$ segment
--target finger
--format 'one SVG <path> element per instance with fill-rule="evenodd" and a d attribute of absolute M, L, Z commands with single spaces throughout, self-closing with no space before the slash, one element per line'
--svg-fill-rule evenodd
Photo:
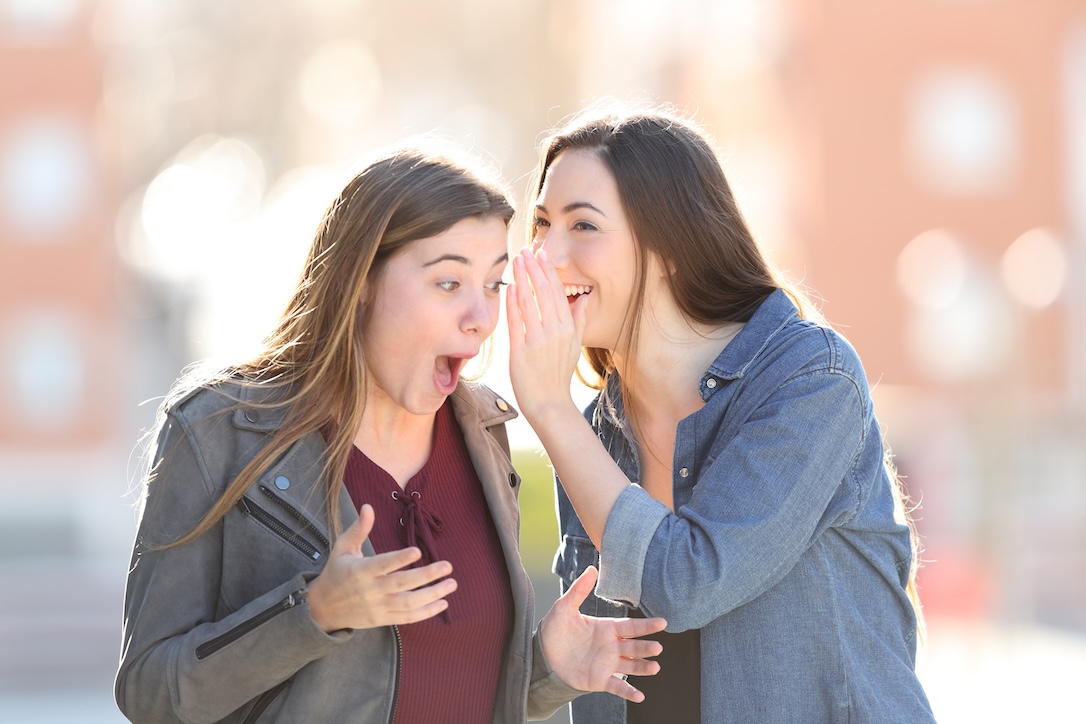
<path fill-rule="evenodd" d="M 649 659 L 622 659 L 616 669 L 616 674 L 620 674 L 634 676 L 652 676 L 657 674 L 661 668 L 660 664 L 656 661 Z"/>
<path fill-rule="evenodd" d="M 555 302 L 555 309 L 558 314 L 559 318 L 563 318 L 565 312 L 569 311 L 569 306 L 565 292 L 564 286 L 559 276 L 556 268 L 549 258 L 547 251 L 542 248 L 537 255 L 541 271 L 544 273 L 550 287 L 553 291 L 552 296 Z"/>
<path fill-rule="evenodd" d="M 339 536 L 334 547 L 341 552 L 347 552 L 360 555 L 363 544 L 372 530 L 375 518 L 375 514 L 371 505 L 363 504 L 359 511 L 359 518 Z"/>
<path fill-rule="evenodd" d="M 522 345 L 524 340 L 524 327 L 519 303 L 517 297 L 517 291 L 518 285 L 515 281 L 507 285 L 506 294 L 506 313 L 509 341 L 511 349 L 515 347 L 519 349 Z"/>
<path fill-rule="evenodd" d="M 418 561 L 421 557 L 421 550 L 414 546 L 375 555 L 366 559 L 363 565 L 359 570 L 364 572 L 368 576 L 372 578 L 385 577 Z"/>
<path fill-rule="evenodd" d="M 389 614 L 387 624 L 396 625 L 400 625 L 418 622 L 432 617 L 440 613 L 448 608 L 448 602 L 443 598 L 421 607 L 410 610 L 393 612 Z"/>
<path fill-rule="evenodd" d="M 442 599 L 456 591 L 458 587 L 457 580 L 450 578 L 446 578 L 432 585 L 412 590 L 404 591 L 390 595 L 386 600 L 390 610 L 408 612 L 427 607 L 431 604 Z"/>
<path fill-rule="evenodd" d="M 512 262 L 516 300 L 520 319 L 523 325 L 522 335 L 527 336 L 540 329 L 541 325 L 536 300 L 533 295 L 533 288 L 526 269 L 526 260 L 524 254 L 518 254 Z"/>
<path fill-rule="evenodd" d="M 543 268 L 543 261 L 548 261 L 546 250 L 540 250 L 539 257 L 524 253 L 524 261 L 526 270 L 534 291 L 541 318 L 544 324 L 552 323 L 562 319 L 562 312 L 559 303 L 568 309 L 563 287 L 559 281 L 556 287 Z"/>
<path fill-rule="evenodd" d="M 632 639 L 665 630 L 667 623 L 665 619 L 658 617 L 644 619 L 637 618 L 615 619 L 615 630 L 617 635 L 625 639 Z"/>
<path fill-rule="evenodd" d="M 566 606 L 579 609 L 581 605 L 594 588 L 597 578 L 597 569 L 593 566 L 589 566 L 571 585 L 569 589 L 560 597 L 557 603 Z"/>
<path fill-rule="evenodd" d="M 642 660 L 659 655 L 663 651 L 663 647 L 661 643 L 653 640 L 633 639 L 625 639 L 620 641 L 617 650 L 618 655 L 624 659 L 633 661 Z M 633 672 L 622 672 L 625 673 L 635 673 Z"/>
<path fill-rule="evenodd" d="M 604 690 L 621 698 L 635 703 L 639 703 L 645 700 L 645 695 L 623 678 L 615 676 L 611 676 L 604 686 Z"/>
<path fill-rule="evenodd" d="M 434 583 L 452 574 L 452 565 L 446 561 L 439 561 L 420 567 L 394 571 L 385 575 L 385 592 L 394 593 L 416 590 Z"/>

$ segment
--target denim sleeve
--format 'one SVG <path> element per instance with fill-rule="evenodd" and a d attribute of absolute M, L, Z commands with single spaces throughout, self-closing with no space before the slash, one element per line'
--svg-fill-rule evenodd
<path fill-rule="evenodd" d="M 819 369 L 794 375 L 746 415 L 739 427 L 720 425 L 731 438 L 715 440 L 716 458 L 690 462 L 698 476 L 691 501 L 674 513 L 633 484 L 617 499 L 604 530 L 597 596 L 639 607 L 648 615 L 664 616 L 671 632 L 697 628 L 760 595 L 782 579 L 821 532 L 854 516 L 859 504 L 859 487 L 849 473 L 863 446 L 870 412 L 865 388 L 856 377 L 836 369 Z"/>

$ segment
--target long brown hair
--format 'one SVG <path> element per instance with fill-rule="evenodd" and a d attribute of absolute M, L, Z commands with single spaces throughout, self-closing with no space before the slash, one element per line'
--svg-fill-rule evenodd
<path fill-rule="evenodd" d="M 765 299 L 779 287 L 789 295 L 805 319 L 826 323 L 815 306 L 800 290 L 782 277 L 764 256 L 739 209 L 718 158 L 706 134 L 693 121 L 667 109 L 654 108 L 649 110 L 601 111 L 590 108 L 544 140 L 528 206 L 533 206 L 542 190 L 549 167 L 564 150 L 585 150 L 596 154 L 610 172 L 635 241 L 637 279 L 619 340 L 620 352 L 627 356 L 636 352 L 647 281 L 647 254 L 652 253 L 670 273 L 664 276 L 675 303 L 688 320 L 710 326 L 733 322 L 747 322 Z M 888 453 L 885 466 L 892 482 L 897 520 L 910 528 L 913 553 L 913 566 L 906 589 L 917 617 L 919 633 L 923 634 L 923 619 L 915 579 L 920 550 L 918 537 L 906 506 L 907 497 Z M 612 350 L 586 347 L 582 352 L 596 378 L 577 373 L 587 385 L 605 391 L 607 377 L 616 369 Z M 621 393 L 625 401 L 633 400 L 627 380 L 622 380 Z"/>
<path fill-rule="evenodd" d="M 508 226 L 515 212 L 506 189 L 479 164 L 411 147 L 389 151 L 370 163 L 350 181 L 323 215 L 296 288 L 278 323 L 253 358 L 209 376 L 189 377 L 175 386 L 159 413 L 163 418 L 171 403 L 195 387 L 231 380 L 268 389 L 274 399 L 263 406 L 288 406 L 284 423 L 233 480 L 195 529 L 170 545 L 179 545 L 194 539 L 216 524 L 261 474 L 295 442 L 314 431 L 323 430 L 328 440 L 324 478 L 325 505 L 333 540 L 339 531 L 339 489 L 355 433 L 362 419 L 367 371 L 362 342 L 363 304 L 371 284 L 391 257 L 413 241 L 436 236 L 465 218 L 499 218 Z"/>

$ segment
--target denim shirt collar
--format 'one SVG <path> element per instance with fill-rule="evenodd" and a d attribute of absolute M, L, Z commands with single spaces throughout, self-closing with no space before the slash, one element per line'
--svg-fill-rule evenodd
<path fill-rule="evenodd" d="M 741 378 L 775 335 L 789 322 L 798 316 L 798 310 L 785 291 L 778 288 L 765 299 L 751 318 L 711 365 L 701 383 L 704 399 L 712 395 L 712 389 L 706 397 L 704 390 L 708 377 L 714 377 L 726 380 L 732 380 Z"/>
<path fill-rule="evenodd" d="M 779 287 L 765 299 L 732 341 L 727 344 L 699 381 L 699 394 L 706 403 L 721 387 L 718 383 L 722 380 L 734 380 L 742 377 L 777 333 L 798 315 L 798 309 L 785 291 Z M 615 369 L 607 375 L 604 393 L 598 397 L 593 417 L 596 424 L 605 421 L 615 428 L 621 428 L 624 417 L 620 374 Z"/>

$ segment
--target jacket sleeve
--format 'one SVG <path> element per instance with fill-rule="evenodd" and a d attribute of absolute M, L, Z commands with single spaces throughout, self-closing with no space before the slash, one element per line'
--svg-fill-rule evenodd
<path fill-rule="evenodd" d="M 763 400 L 721 444 L 714 460 L 689 462 L 699 476 L 690 502 L 674 513 L 632 483 L 615 503 L 604 531 L 597 596 L 641 607 L 646 614 L 666 617 L 670 632 L 697 628 L 760 595 L 782 579 L 822 531 L 856 514 L 859 488 L 849 475 L 873 422 L 856 379 L 840 371 L 822 370 L 798 373 Z"/>
<path fill-rule="evenodd" d="M 527 719 L 532 720 L 544 720 L 550 718 L 557 710 L 585 692 L 571 687 L 564 683 L 551 668 L 542 649 L 540 629 L 537 624 L 532 641 L 532 666 L 528 700 Z"/>
<path fill-rule="evenodd" d="M 191 433 L 177 416 L 169 415 L 163 425 L 156 447 L 154 476 L 148 484 L 126 586 L 121 661 L 115 684 L 116 701 L 121 710 L 132 722 L 215 722 L 292 676 L 300 667 L 322 656 L 350 637 L 350 633 L 325 634 L 312 620 L 305 599 L 308 574 L 300 574 L 233 610 L 221 599 L 220 590 L 223 521 L 198 538 L 182 546 L 161 547 L 190 530 L 210 508 L 219 493 L 226 472 L 209 470 Z"/>

